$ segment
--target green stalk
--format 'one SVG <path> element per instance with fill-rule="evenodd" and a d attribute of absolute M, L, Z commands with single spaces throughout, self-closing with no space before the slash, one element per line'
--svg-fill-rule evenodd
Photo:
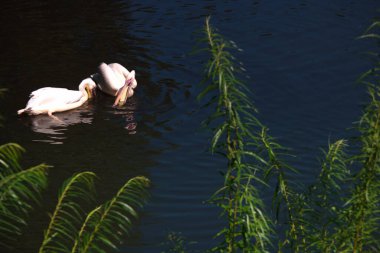
<path fill-rule="evenodd" d="M 259 157 L 254 153 L 244 151 L 244 136 L 249 136 L 248 130 L 243 124 L 240 119 L 239 113 L 243 114 L 242 122 L 254 117 L 248 110 L 253 108 L 242 89 L 249 92 L 235 77 L 233 73 L 235 69 L 232 62 L 233 57 L 227 51 L 229 44 L 224 41 L 220 35 L 214 33 L 209 24 L 209 18 L 207 18 L 205 27 L 206 39 L 210 47 L 211 58 L 209 62 L 208 77 L 212 83 L 200 94 L 203 96 L 208 93 L 215 90 L 218 92 L 216 107 L 216 112 L 212 119 L 218 118 L 223 122 L 217 129 L 213 138 L 212 145 L 212 151 L 218 148 L 220 152 L 226 154 L 227 162 L 224 185 L 221 189 L 217 191 L 220 197 L 216 200 L 223 209 L 227 217 L 228 223 L 225 230 L 217 235 L 225 235 L 224 241 L 218 249 L 224 251 L 231 253 L 246 245 L 251 248 L 264 248 L 267 238 L 251 227 L 247 228 L 246 226 L 252 226 L 249 222 L 265 223 L 265 228 L 268 228 L 266 217 L 255 213 L 257 209 L 261 215 L 262 202 L 259 198 L 255 189 L 250 181 L 250 172 L 247 171 L 243 179 L 243 168 L 250 165 L 241 162 L 243 154 L 253 154 L 254 157 Z M 222 144 L 217 145 L 222 135 L 225 137 Z M 256 240 L 256 245 L 249 245 Z"/>

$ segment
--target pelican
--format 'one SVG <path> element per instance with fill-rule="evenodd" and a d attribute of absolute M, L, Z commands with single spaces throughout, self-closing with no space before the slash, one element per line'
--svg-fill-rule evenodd
<path fill-rule="evenodd" d="M 125 67 L 117 63 L 112 63 L 107 65 L 106 63 L 101 63 L 98 68 L 98 73 L 91 75 L 91 77 L 97 85 L 100 90 L 112 96 L 116 96 L 113 106 L 125 104 L 127 98 L 133 96 L 134 92 L 133 88 L 136 88 L 137 84 L 135 77 L 135 72 L 133 69 L 130 73 Z"/>
<path fill-rule="evenodd" d="M 90 98 L 92 97 L 92 93 L 95 89 L 96 85 L 91 78 L 87 78 L 82 81 L 79 86 L 79 90 L 69 90 L 65 88 L 47 87 L 41 88 L 35 91 L 30 94 L 30 98 L 25 108 L 20 110 L 16 113 L 20 114 L 26 113 L 30 115 L 47 114 L 51 117 L 60 120 L 52 114 L 55 112 L 60 112 L 70 110 L 76 108 L 80 106 Z"/>

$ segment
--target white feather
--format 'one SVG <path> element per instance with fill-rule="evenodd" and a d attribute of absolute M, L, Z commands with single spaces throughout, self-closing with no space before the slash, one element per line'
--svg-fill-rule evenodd
<path fill-rule="evenodd" d="M 88 99 L 88 95 L 85 89 L 86 84 L 90 89 L 94 89 L 96 86 L 91 79 L 84 79 L 79 86 L 79 90 L 69 90 L 65 88 L 47 87 L 41 88 L 35 91 L 30 94 L 30 98 L 25 108 L 18 111 L 18 114 L 26 113 L 34 115 L 46 113 L 50 115 L 55 112 L 70 110 L 80 106 Z"/>

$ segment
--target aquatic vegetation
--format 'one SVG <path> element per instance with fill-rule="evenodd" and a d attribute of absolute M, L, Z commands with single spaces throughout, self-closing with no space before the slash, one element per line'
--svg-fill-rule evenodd
<path fill-rule="evenodd" d="M 321 170 L 315 184 L 306 187 L 288 179 L 296 170 L 286 162 L 289 152 L 279 144 L 269 135 L 268 130 L 256 117 L 257 112 L 250 98 L 250 92 L 242 81 L 238 79 L 238 69 L 231 51 L 235 47 L 234 43 L 226 40 L 211 27 L 207 17 L 204 31 L 210 57 L 206 70 L 206 88 L 200 93 L 199 98 L 212 98 L 205 104 L 216 111 L 205 121 L 205 125 L 213 129 L 214 134 L 211 140 L 211 151 L 225 157 L 227 165 L 223 171 L 224 183 L 211 198 L 210 202 L 220 207 L 227 223 L 217 235 L 221 242 L 211 251 L 224 252 L 267 252 L 275 250 L 279 252 L 287 251 L 296 252 L 375 252 L 380 250 L 379 236 L 380 176 L 380 77 L 380 66 L 379 53 L 370 53 L 375 59 L 374 68 L 362 75 L 360 79 L 367 87 L 370 99 L 357 126 L 360 133 L 359 140 L 360 148 L 357 155 L 350 156 L 345 152 L 350 142 L 342 139 L 330 144 L 321 163 Z M 269 186 L 273 190 L 272 209 L 261 198 L 262 190 Z M 380 27 L 380 22 L 376 20 L 361 38 L 374 38 L 380 42 L 380 36 L 369 31 Z"/>

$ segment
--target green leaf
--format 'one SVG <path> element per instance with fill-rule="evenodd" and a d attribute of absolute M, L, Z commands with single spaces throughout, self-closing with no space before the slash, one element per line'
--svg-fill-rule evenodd
<path fill-rule="evenodd" d="M 88 252 L 105 252 L 105 248 L 116 248 L 116 245 L 120 243 L 125 235 L 128 234 L 131 229 L 131 219 L 137 217 L 137 209 L 141 208 L 148 196 L 147 188 L 149 187 L 150 183 L 148 179 L 144 177 L 136 177 L 129 180 L 110 201 L 98 207 L 89 213 L 81 229 L 76 242 L 71 252 L 85 253 Z M 121 230 L 115 231 L 116 226 Z"/>
<path fill-rule="evenodd" d="M 49 166 L 43 164 L 24 170 L 20 167 L 19 160 L 24 149 L 20 146 L 14 143 L 10 143 L 0 146 L 0 168 L 1 172 L 0 181 L 0 244 L 12 247 L 12 242 L 15 242 L 20 234 L 22 233 L 22 229 L 26 226 L 30 211 L 32 210 L 33 206 L 39 204 L 41 192 L 47 187 L 47 173 Z"/>
<path fill-rule="evenodd" d="M 49 249 L 55 248 L 54 252 L 67 252 L 67 249 L 74 245 L 75 239 L 75 235 L 84 219 L 84 213 L 78 203 L 85 201 L 87 202 L 93 199 L 94 191 L 94 184 L 95 174 L 91 172 L 83 172 L 74 175 L 65 182 L 59 194 L 58 202 L 47 229 L 41 246 L 39 252 L 41 253 L 50 252 Z"/>

